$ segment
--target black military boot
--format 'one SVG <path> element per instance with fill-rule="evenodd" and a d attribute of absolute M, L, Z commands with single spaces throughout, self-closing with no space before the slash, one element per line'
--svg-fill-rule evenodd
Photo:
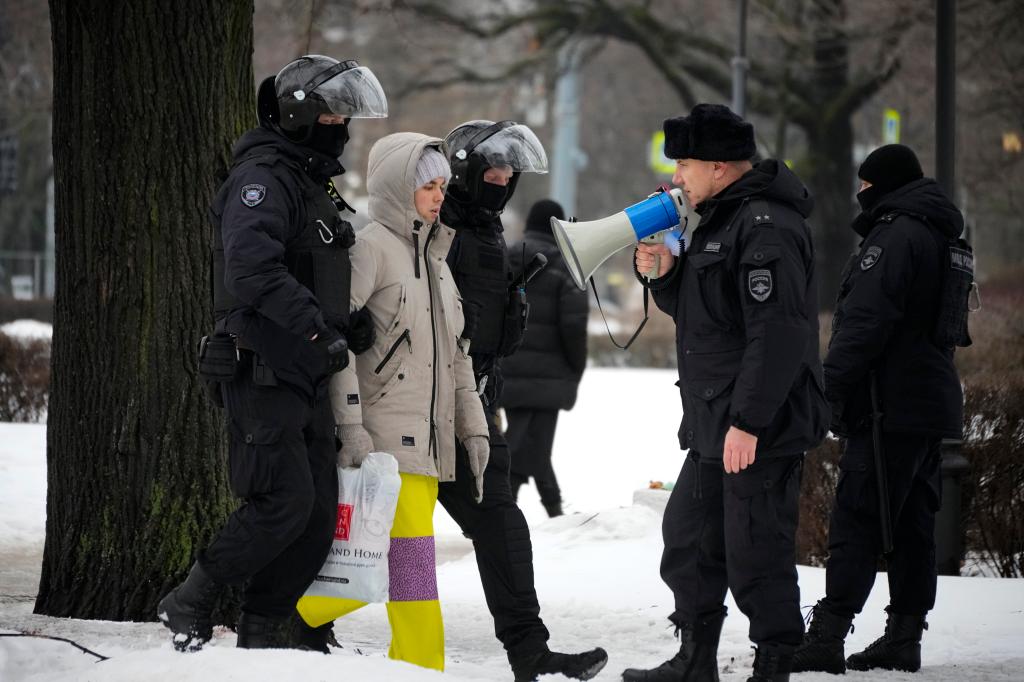
<path fill-rule="evenodd" d="M 698 619 L 697 623 L 679 625 L 677 632 L 681 642 L 679 652 L 672 658 L 653 669 L 628 669 L 623 672 L 622 679 L 626 682 L 720 682 L 717 663 L 717 651 L 720 635 L 726 612 L 724 611 Z"/>
<path fill-rule="evenodd" d="M 289 618 L 271 617 L 243 612 L 239 619 L 237 627 L 237 647 L 252 649 L 267 649 L 294 648 L 290 635 L 291 622 Z"/>
<path fill-rule="evenodd" d="M 516 682 L 533 682 L 539 675 L 550 674 L 560 674 L 572 679 L 589 680 L 598 674 L 607 663 L 607 652 L 599 647 L 592 650 L 576 654 L 555 653 L 546 648 L 533 654 L 508 656 Z"/>
<path fill-rule="evenodd" d="M 844 674 L 846 670 L 844 647 L 845 636 L 852 630 L 852 619 L 839 616 L 825 609 L 820 602 L 813 608 L 810 624 L 801 644 L 793 653 L 791 672 L 820 671 L 835 674 Z"/>
<path fill-rule="evenodd" d="M 792 662 L 792 654 L 783 652 L 770 645 L 760 645 L 755 650 L 755 658 L 753 666 L 752 676 L 748 678 L 746 682 L 789 682 Z"/>
<path fill-rule="evenodd" d="M 329 645 L 339 646 L 333 634 L 333 620 L 316 627 L 309 626 L 296 610 L 288 619 L 286 626 L 287 642 L 287 647 L 301 650 L 316 651 L 325 654 L 331 654 Z"/>
<path fill-rule="evenodd" d="M 910 672 L 918 671 L 921 664 L 921 650 L 920 643 L 927 624 L 923 615 L 914 616 L 889 612 L 884 634 L 862 651 L 851 655 L 846 662 L 847 667 L 852 670 L 865 671 L 877 668 Z"/>
<path fill-rule="evenodd" d="M 177 651 L 197 651 L 212 638 L 212 611 L 221 587 L 196 562 L 191 569 L 185 581 L 173 589 L 158 604 L 157 612 L 159 620 L 173 633 L 172 644 Z"/>

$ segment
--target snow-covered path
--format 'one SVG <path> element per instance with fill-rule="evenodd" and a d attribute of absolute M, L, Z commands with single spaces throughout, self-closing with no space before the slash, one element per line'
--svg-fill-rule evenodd
<path fill-rule="evenodd" d="M 521 502 L 533 529 L 537 588 L 553 648 L 576 650 L 599 645 L 609 650 L 610 664 L 597 680 L 616 680 L 625 666 L 654 664 L 673 654 L 676 645 L 665 617 L 671 610 L 671 595 L 657 576 L 661 547 L 658 504 L 668 494 L 654 491 L 642 495 L 648 504 L 632 504 L 634 492 L 652 479 L 673 480 L 682 461 L 674 440 L 680 409 L 672 371 L 592 369 L 585 376 L 577 409 L 561 415 L 554 460 L 571 514 L 547 521 L 532 488 L 521 491 Z M 234 634 L 222 630 L 212 645 L 198 654 L 184 655 L 172 651 L 165 630 L 157 623 L 117 623 L 48 618 L 31 613 L 41 557 L 45 504 L 45 426 L 0 423 L 0 632 L 29 631 L 69 638 L 111 659 L 100 663 L 67 644 L 45 639 L 0 637 L 0 679 L 4 681 L 240 680 L 245 682 L 299 680 L 438 680 L 438 674 L 386 659 L 388 629 L 383 605 L 373 605 L 338 622 L 336 632 L 344 648 L 331 656 L 293 651 L 242 651 L 234 648 Z M 1024 680 L 1024 583 L 982 578 L 940 578 L 938 604 L 925 637 L 923 670 L 919 674 L 879 673 L 847 675 L 846 680 Z M 472 549 L 441 509 L 436 517 L 440 558 L 439 585 L 446 626 L 449 680 L 508 680 L 512 679 L 484 603 Z M 719 655 L 723 682 L 745 681 L 752 658 L 745 618 L 731 603 Z M 883 575 L 847 646 L 861 648 L 881 633 L 887 592 Z M 800 567 L 803 603 L 812 604 L 824 588 L 823 570 Z M 837 678 L 821 674 L 794 675 L 794 681 L 833 682 Z"/>

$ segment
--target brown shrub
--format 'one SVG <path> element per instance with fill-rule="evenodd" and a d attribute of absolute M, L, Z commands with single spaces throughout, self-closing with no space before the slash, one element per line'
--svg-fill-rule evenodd
<path fill-rule="evenodd" d="M 50 323 L 53 323 L 53 299 L 40 299 L 20 300 L 0 295 L 0 324 L 23 319 L 32 319 Z"/>
<path fill-rule="evenodd" d="M 964 520 L 968 553 L 984 566 L 1003 577 L 1024 577 L 1024 377 L 1019 370 L 1001 375 L 986 375 L 967 386 L 966 397 L 967 430 L 964 452 L 971 466 L 964 482 Z"/>
<path fill-rule="evenodd" d="M 0 332 L 0 421 L 27 422 L 35 422 L 45 418 L 48 402 L 50 378 L 50 342 L 46 340 L 19 341 Z"/>
<path fill-rule="evenodd" d="M 828 548 L 828 527 L 839 471 L 838 463 L 841 452 L 841 442 L 828 437 L 821 445 L 806 454 L 802 478 L 799 514 L 799 524 L 796 538 L 798 563 L 813 566 L 824 566 Z"/>

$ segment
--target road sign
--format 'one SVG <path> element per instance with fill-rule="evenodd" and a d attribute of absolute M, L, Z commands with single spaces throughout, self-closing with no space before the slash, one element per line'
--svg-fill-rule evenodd
<path fill-rule="evenodd" d="M 900 128 L 901 118 L 898 111 L 891 108 L 886 108 L 883 113 L 883 144 L 897 144 L 900 140 Z"/>
<path fill-rule="evenodd" d="M 657 131 L 652 136 L 650 144 L 649 165 L 656 173 L 670 175 L 674 174 L 675 170 L 675 162 L 664 155 L 665 135 L 664 131 Z"/>

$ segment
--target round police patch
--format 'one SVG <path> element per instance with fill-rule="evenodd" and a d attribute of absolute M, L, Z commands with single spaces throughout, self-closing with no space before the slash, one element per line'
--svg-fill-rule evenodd
<path fill-rule="evenodd" d="M 243 204 L 250 207 L 254 207 L 260 204 L 264 199 L 266 195 L 266 187 L 261 184 L 249 184 L 242 187 L 241 192 L 241 200 Z"/>
<path fill-rule="evenodd" d="M 866 251 L 860 262 L 860 267 L 862 271 L 867 271 L 877 263 L 883 253 L 883 249 L 878 246 L 869 246 Z"/>

